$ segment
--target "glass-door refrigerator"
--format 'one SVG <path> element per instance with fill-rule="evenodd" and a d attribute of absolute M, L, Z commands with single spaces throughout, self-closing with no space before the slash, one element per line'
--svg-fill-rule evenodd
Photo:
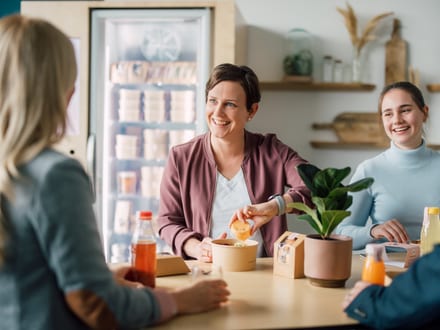
<path fill-rule="evenodd" d="M 134 217 L 137 210 L 151 210 L 157 216 L 159 202 L 159 185 L 170 146 L 187 141 L 206 130 L 204 115 L 204 85 L 208 77 L 210 64 L 210 10 L 202 8 L 194 9 L 108 9 L 99 8 L 91 10 L 90 70 L 90 137 L 88 142 L 89 158 L 92 162 L 94 187 L 96 191 L 96 213 L 101 222 L 102 237 L 107 260 L 111 262 L 128 261 L 130 243 Z M 168 252 L 169 248 L 159 239 L 158 251 Z"/>

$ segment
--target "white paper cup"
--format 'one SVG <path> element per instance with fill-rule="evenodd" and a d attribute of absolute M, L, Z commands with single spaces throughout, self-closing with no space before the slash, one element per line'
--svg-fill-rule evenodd
<path fill-rule="evenodd" d="M 194 111 L 187 111 L 175 110 L 171 110 L 170 113 L 170 120 L 173 122 L 177 122 L 190 123 L 194 121 L 195 114 Z"/>
<path fill-rule="evenodd" d="M 139 109 L 135 110 L 131 110 L 119 109 L 119 121 L 139 121 L 140 117 L 140 113 Z"/>
<path fill-rule="evenodd" d="M 169 133 L 169 143 L 170 147 L 176 145 L 187 142 L 193 138 L 195 137 L 195 131 L 193 130 L 170 130 Z"/>
<path fill-rule="evenodd" d="M 137 147 L 138 143 L 138 137 L 134 135 L 122 134 L 117 134 L 116 137 L 116 145 L 122 147 L 129 147 L 134 148 L 132 147 Z"/>
<path fill-rule="evenodd" d="M 144 109 L 144 121 L 147 122 L 156 122 L 160 123 L 165 121 L 165 111 L 163 110 L 154 110 Z"/>
<path fill-rule="evenodd" d="M 156 181 L 160 182 L 164 171 L 164 167 L 158 166 L 144 166 L 142 167 L 141 168 L 141 176 L 143 181 Z"/>
<path fill-rule="evenodd" d="M 152 198 L 159 198 L 159 189 L 160 187 L 158 183 L 149 181 L 142 180 L 141 183 L 141 192 L 143 197 Z"/>
<path fill-rule="evenodd" d="M 154 160 L 165 160 L 167 157 L 168 149 L 168 145 L 166 144 L 158 144 L 146 143 L 148 144 L 144 144 L 144 157 L 145 159 Z"/>
<path fill-rule="evenodd" d="M 171 100 L 170 103 L 170 110 L 175 110 L 190 111 L 194 111 L 195 107 L 195 103 L 192 101 L 173 100 Z"/>
<path fill-rule="evenodd" d="M 143 131 L 144 139 L 144 143 L 147 144 L 166 144 L 168 139 L 168 133 L 166 130 L 154 129 L 146 129 Z"/>
<path fill-rule="evenodd" d="M 191 90 L 188 90 L 184 91 L 170 91 L 171 100 L 174 101 L 174 100 L 187 101 L 193 101 L 195 98 L 195 92 Z"/>
<path fill-rule="evenodd" d="M 143 92 L 144 98 L 144 102 L 147 101 L 164 101 L 165 97 L 165 92 L 161 90 L 146 90 Z"/>
<path fill-rule="evenodd" d="M 132 89 L 120 89 L 119 91 L 120 99 L 124 99 L 137 100 L 139 101 L 140 99 L 141 91 L 140 90 Z"/>
<path fill-rule="evenodd" d="M 137 147 L 133 147 L 116 145 L 115 148 L 116 158 L 119 159 L 133 159 L 138 157 L 138 149 Z"/>
<path fill-rule="evenodd" d="M 141 103 L 139 99 L 120 99 L 119 102 L 119 107 L 120 109 L 129 110 L 140 110 Z"/>

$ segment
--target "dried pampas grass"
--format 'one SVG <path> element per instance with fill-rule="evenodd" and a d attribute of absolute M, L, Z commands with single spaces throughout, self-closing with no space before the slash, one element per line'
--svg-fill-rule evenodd
<path fill-rule="evenodd" d="M 344 17 L 345 25 L 349 34 L 352 44 L 356 51 L 358 56 L 363 48 L 369 41 L 376 39 L 373 33 L 380 20 L 384 18 L 393 14 L 393 12 L 389 12 L 378 15 L 372 18 L 367 24 L 359 38 L 358 33 L 358 25 L 357 18 L 352 7 L 347 3 L 347 10 L 342 9 L 337 7 L 338 12 Z"/>

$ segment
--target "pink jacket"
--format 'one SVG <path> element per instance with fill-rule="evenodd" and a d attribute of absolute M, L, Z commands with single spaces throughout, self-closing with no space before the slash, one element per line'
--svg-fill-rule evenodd
<path fill-rule="evenodd" d="M 160 203 L 158 216 L 159 234 L 173 250 L 173 252 L 188 259 L 182 248 L 186 240 L 192 237 L 200 240 L 210 235 L 212 206 L 216 187 L 216 180 L 217 168 L 210 144 L 210 132 L 195 138 L 187 143 L 175 146 L 171 149 L 161 184 L 160 193 Z M 310 205 L 310 192 L 304 185 L 296 169 L 296 165 L 307 162 L 292 149 L 283 143 L 273 134 L 262 135 L 245 131 L 245 155 L 241 166 L 243 171 L 250 199 L 253 204 L 264 202 L 272 195 L 285 192 L 285 186 L 289 188 L 288 192 L 295 202 L 305 202 Z M 260 228 L 264 243 L 264 251 L 267 256 L 273 256 L 273 244 L 278 237 L 287 230 L 286 215 L 276 217 Z"/>

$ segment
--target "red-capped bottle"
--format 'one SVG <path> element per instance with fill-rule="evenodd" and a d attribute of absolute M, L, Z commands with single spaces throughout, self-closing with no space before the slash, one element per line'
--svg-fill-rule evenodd
<path fill-rule="evenodd" d="M 133 280 L 153 288 L 155 287 L 155 282 L 157 265 L 156 252 L 156 237 L 152 225 L 152 211 L 138 211 L 136 214 L 136 222 L 132 240 L 131 253 L 132 265 L 134 269 Z"/>

